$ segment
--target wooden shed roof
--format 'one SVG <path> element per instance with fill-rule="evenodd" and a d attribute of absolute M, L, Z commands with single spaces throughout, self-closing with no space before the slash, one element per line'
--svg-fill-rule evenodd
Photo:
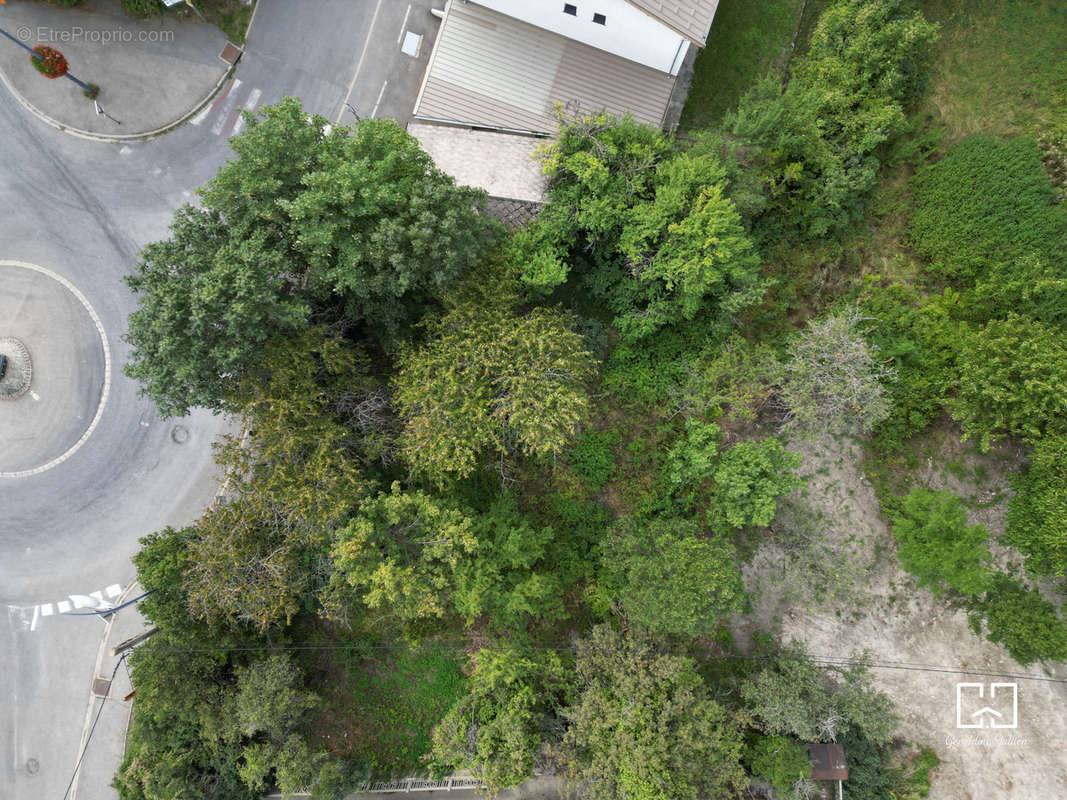
<path fill-rule="evenodd" d="M 808 755 L 812 765 L 812 773 L 811 778 L 816 781 L 831 780 L 846 780 L 849 774 L 846 763 L 844 749 L 839 743 L 814 743 L 808 745 Z"/>

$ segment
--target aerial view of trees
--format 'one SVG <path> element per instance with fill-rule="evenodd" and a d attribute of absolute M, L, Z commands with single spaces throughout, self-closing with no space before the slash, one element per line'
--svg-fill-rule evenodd
<path fill-rule="evenodd" d="M 805 605 L 845 601 L 862 579 L 809 506 L 808 452 L 859 441 L 886 541 L 870 545 L 918 599 L 965 611 L 972 629 L 1022 665 L 1067 660 L 1062 591 L 1067 573 L 1067 225 L 1055 152 L 1022 127 L 969 136 L 931 115 L 927 100 L 940 30 L 926 4 L 901 0 L 832 0 L 800 13 L 762 68 L 727 86 L 731 104 L 674 133 L 603 112 L 559 116 L 559 133 L 540 148 L 548 192 L 536 221 L 510 230 L 490 218 L 485 193 L 456 185 L 395 121 L 374 119 L 333 127 L 290 98 L 256 112 L 231 143 L 234 155 L 174 218 L 168 239 L 148 245 L 127 281 L 140 303 L 129 323 L 127 372 L 165 417 L 202 407 L 234 416 L 236 432 L 215 445 L 223 487 L 216 502 L 188 526 L 147 533 L 134 563 L 147 596 L 140 610 L 160 632 L 130 656 L 137 697 L 126 757 L 114 783 L 122 800 L 259 796 L 272 790 L 334 800 L 366 779 L 468 772 L 495 793 L 539 773 L 557 775 L 575 795 L 599 800 L 814 797 L 807 743 L 845 742 L 854 765 L 844 796 L 922 798 L 937 757 L 907 750 L 870 655 L 810 652 L 777 630 L 754 628 L 753 553 L 769 543 L 795 568 Z M 1013 445 L 1003 536 L 973 519 L 988 498 L 967 497 L 923 469 L 935 433 L 977 457 Z M 690 103 L 707 96 L 710 69 L 700 60 Z"/>

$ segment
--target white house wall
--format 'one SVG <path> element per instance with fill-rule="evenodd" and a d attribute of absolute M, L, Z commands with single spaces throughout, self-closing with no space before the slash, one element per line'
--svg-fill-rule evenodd
<path fill-rule="evenodd" d="M 689 44 L 687 39 L 624 0 L 566 0 L 578 10 L 575 16 L 564 13 L 565 0 L 470 0 L 478 4 L 549 31 L 671 75 L 677 74 Z M 593 22 L 594 13 L 604 14 L 604 25 Z M 462 8 L 463 2 L 457 2 L 455 6 Z"/>

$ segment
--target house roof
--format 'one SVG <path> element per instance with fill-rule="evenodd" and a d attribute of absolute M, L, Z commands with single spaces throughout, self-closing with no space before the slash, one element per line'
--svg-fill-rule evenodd
<path fill-rule="evenodd" d="M 458 184 L 483 189 L 492 197 L 515 199 L 532 202 L 543 202 L 548 180 L 535 156 L 537 149 L 547 141 L 541 138 L 450 126 L 412 122 L 408 124 L 407 131 L 414 136 L 440 169 L 455 178 Z"/>
<path fill-rule="evenodd" d="M 816 781 L 829 780 L 847 780 L 849 775 L 846 762 L 844 748 L 838 743 L 814 743 L 808 745 L 808 755 L 812 765 L 812 771 L 811 778 Z"/>
<path fill-rule="evenodd" d="M 415 118 L 510 130 L 554 133 L 558 126 L 553 107 L 561 103 L 569 113 L 593 113 L 604 109 L 617 115 L 629 111 L 639 121 L 661 125 L 676 79 L 659 71 L 528 24 L 473 3 L 462 5 L 451 3 L 443 21 L 414 110 Z"/>
<path fill-rule="evenodd" d="M 714 18 L 719 0 L 628 0 L 630 4 L 644 11 L 702 47 L 706 42 L 707 36 Z"/>

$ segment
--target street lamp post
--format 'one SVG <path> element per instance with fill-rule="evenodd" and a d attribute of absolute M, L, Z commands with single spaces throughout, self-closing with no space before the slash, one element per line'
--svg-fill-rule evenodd
<path fill-rule="evenodd" d="M 30 56 L 38 60 L 43 60 L 42 56 L 17 38 L 0 27 L 0 33 L 7 38 L 30 53 Z M 67 72 L 65 76 L 76 84 L 81 88 L 90 96 L 95 96 L 96 90 L 93 86 L 84 82 Z"/>

